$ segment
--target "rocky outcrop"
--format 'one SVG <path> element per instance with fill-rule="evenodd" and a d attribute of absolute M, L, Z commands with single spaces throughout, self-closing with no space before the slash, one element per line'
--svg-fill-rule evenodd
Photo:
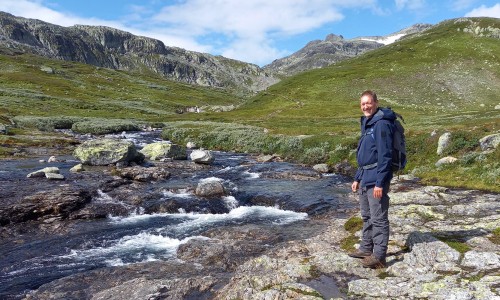
<path fill-rule="evenodd" d="M 135 149 L 133 142 L 124 140 L 103 138 L 101 139 L 90 140 L 83 143 L 76 148 L 73 154 L 78 159 L 85 165 L 107 165 L 121 163 L 127 165 L 131 162 L 136 161 L 140 162 L 145 157 Z"/>
<path fill-rule="evenodd" d="M 61 188 L 49 191 L 43 191 L 27 197 L 23 198 L 21 202 L 0 209 L 0 225 L 12 224 L 34 220 L 42 220 L 45 222 L 57 221 L 69 218 L 72 213 L 82 208 L 92 200 L 91 193 L 85 190 L 80 190 L 68 187 Z"/>
<path fill-rule="evenodd" d="M 259 91 L 279 81 L 262 69 L 255 65 L 218 56 L 190 51 L 174 47 L 168 47 L 158 40 L 146 37 L 136 36 L 130 33 L 104 26 L 93 26 L 77 25 L 69 27 L 62 27 L 34 19 L 27 19 L 0 12 L 0 44 L 11 52 L 36 54 L 51 58 L 85 63 L 101 67 L 130 71 L 140 71 L 145 68 L 172 80 L 204 86 L 222 87 L 240 91 L 251 92 Z"/>
<path fill-rule="evenodd" d="M 349 257 L 339 246 L 348 235 L 343 226 L 345 221 L 340 219 L 332 221 L 329 228 L 317 236 L 301 241 L 296 241 L 265 255 L 250 260 L 239 266 L 228 284 L 219 291 L 217 299 L 303 299 L 306 294 L 310 300 L 334 297 L 362 299 L 497 299 L 499 295 L 498 276 L 500 246 L 492 242 L 494 235 L 492 231 L 500 227 L 499 205 L 494 194 L 486 194 L 473 191 L 453 191 L 440 187 L 414 187 L 409 191 L 401 191 L 408 188 L 408 183 L 394 183 L 391 198 L 390 216 L 391 230 L 388 264 L 386 269 L 378 270 L 364 269 L 359 260 Z M 319 276 L 326 276 L 332 280 L 332 285 L 343 286 L 350 296 L 325 294 L 310 282 Z M 461 206 L 470 212 L 471 217 L 464 217 Z"/>
<path fill-rule="evenodd" d="M 480 146 L 483 151 L 496 149 L 500 143 L 500 133 L 495 134 L 489 135 L 484 137 L 479 140 Z"/>

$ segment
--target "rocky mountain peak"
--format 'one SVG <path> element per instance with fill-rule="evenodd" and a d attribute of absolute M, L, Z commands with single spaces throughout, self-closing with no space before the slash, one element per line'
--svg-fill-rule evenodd
<path fill-rule="evenodd" d="M 274 61 L 263 68 L 269 72 L 274 72 L 283 75 L 290 76 L 307 70 L 324 67 L 332 64 L 364 53 L 391 43 L 400 38 L 406 35 L 423 31 L 433 26 L 428 24 L 416 24 L 397 32 L 386 36 L 359 37 L 352 39 L 346 40 L 342 35 L 328 34 L 324 40 L 317 40 L 310 42 L 303 48 L 289 56 Z"/>
<path fill-rule="evenodd" d="M 338 42 L 344 40 L 344 37 L 342 35 L 328 34 L 325 39 L 326 42 Z"/>

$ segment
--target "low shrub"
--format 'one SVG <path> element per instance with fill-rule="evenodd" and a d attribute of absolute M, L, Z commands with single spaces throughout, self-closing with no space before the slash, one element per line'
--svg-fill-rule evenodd
<path fill-rule="evenodd" d="M 178 122 L 174 123 L 167 123 L 163 129 L 162 134 L 162 138 L 181 144 L 190 141 L 195 142 L 198 146 L 211 149 L 252 153 L 261 153 L 268 154 L 277 153 L 283 155 L 290 155 L 300 153 L 303 146 L 301 138 L 281 135 L 272 135 L 267 133 L 261 128 L 253 126 L 235 124 L 204 122 Z"/>
<path fill-rule="evenodd" d="M 136 131 L 140 130 L 140 125 L 133 121 L 128 120 L 112 119 L 90 119 L 88 120 L 74 123 L 71 129 L 75 132 L 83 134 L 92 134 L 99 135 L 113 133 L 117 133 L 125 131 Z"/>
<path fill-rule="evenodd" d="M 460 154 L 464 154 L 468 152 L 473 151 L 479 148 L 479 137 L 475 133 L 462 131 L 456 131 L 452 133 L 451 144 L 444 150 L 443 154 L 444 156 Z"/>
<path fill-rule="evenodd" d="M 57 117 L 21 116 L 17 116 L 13 118 L 14 123 L 19 127 L 30 128 L 35 128 L 42 131 L 52 131 L 55 129 L 71 129 L 74 123 L 80 121 L 84 120 L 84 118 L 78 117 L 69 117 L 65 116 Z"/>

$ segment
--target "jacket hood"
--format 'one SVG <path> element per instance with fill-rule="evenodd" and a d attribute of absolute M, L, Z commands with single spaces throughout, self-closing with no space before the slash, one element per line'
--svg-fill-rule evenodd
<path fill-rule="evenodd" d="M 392 121 L 396 120 L 397 117 L 395 113 L 391 109 L 387 108 L 378 108 L 377 112 L 372 116 L 370 120 L 368 120 L 368 124 L 366 125 L 370 125 L 382 119 Z"/>

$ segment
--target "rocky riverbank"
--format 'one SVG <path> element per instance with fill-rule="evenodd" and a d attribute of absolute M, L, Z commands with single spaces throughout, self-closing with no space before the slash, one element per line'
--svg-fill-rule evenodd
<path fill-rule="evenodd" d="M 14 265 L 21 259 L 29 260 L 32 254 L 26 252 L 24 258 L 16 256 L 17 247 L 29 247 L 36 254 L 38 242 L 49 237 L 54 240 L 78 233 L 89 224 L 113 216 L 127 216 L 134 213 L 149 214 L 186 212 L 218 214 L 227 214 L 231 208 L 227 204 L 227 196 L 238 198 L 241 205 L 278 206 L 309 213 L 309 218 L 283 226 L 265 222 L 228 224 L 200 231 L 199 235 L 180 244 L 173 255 L 173 259 L 148 261 L 90 269 L 57 277 L 22 295 L 3 295 L 10 299 L 332 299 L 500 299 L 500 205 L 498 194 L 467 190 L 453 190 L 442 187 L 418 185 L 418 179 L 403 176 L 394 180 L 390 191 L 391 203 L 390 211 L 391 233 L 387 268 L 376 270 L 364 269 L 359 260 L 347 256 L 349 244 L 357 241 L 360 233 L 348 225 L 359 216 L 356 195 L 348 193 L 350 182 L 314 171 L 307 167 L 276 164 L 272 162 L 259 163 L 254 159 L 228 157 L 228 165 L 199 165 L 187 160 L 148 163 L 131 167 L 86 166 L 84 172 L 72 173 L 67 171 L 78 162 L 71 159 L 55 162 L 67 180 L 55 181 L 45 178 L 2 176 L 0 219 L 0 238 L 3 246 L 0 254 Z M 267 191 L 276 189 L 275 181 L 285 180 L 288 193 L 273 194 Z M 245 188 L 252 173 L 257 171 L 262 181 L 253 188 Z M 1 278 L 14 271 L 6 263 L 0 271 Z M 174 197 L 177 193 L 194 195 L 189 201 Z M 221 180 L 202 180 L 215 174 L 227 179 Z M 236 169 L 247 177 L 242 178 L 230 173 Z M 332 200 L 322 196 L 333 192 L 337 194 Z M 25 161 L 23 168 L 28 170 L 34 166 Z M 4 162 L 6 171 L 13 167 Z"/>
<path fill-rule="evenodd" d="M 277 231 L 275 227 L 266 228 L 253 225 L 231 226 L 205 232 L 205 238 L 193 239 L 177 249 L 177 261 L 143 263 L 99 269 L 66 277 L 41 286 L 38 290 L 26 296 L 26 299 L 328 299 L 332 298 L 351 299 L 498 299 L 500 290 L 500 251 L 498 230 L 500 223 L 498 195 L 474 191 L 449 190 L 443 187 L 419 186 L 410 181 L 398 181 L 392 185 L 390 215 L 391 227 L 390 252 L 386 269 L 374 270 L 363 268 L 359 260 L 350 258 L 340 245 L 351 235 L 345 228 L 346 218 L 332 212 L 319 215 L 296 226 L 310 226 L 311 230 L 292 239 L 284 237 L 290 230 Z M 346 212 L 352 216 L 358 215 L 355 209 Z"/>
<path fill-rule="evenodd" d="M 390 246 L 387 269 L 371 270 L 363 268 L 359 260 L 351 258 L 340 246 L 349 233 L 344 229 L 345 219 L 330 219 L 328 228 L 314 237 L 294 242 L 246 262 L 239 266 L 229 282 L 217 294 L 217 299 L 322 299 L 325 295 L 320 292 L 324 285 L 316 289 L 310 284 L 315 280 L 324 281 L 325 276 L 334 281 L 344 293 L 340 298 L 365 299 L 499 299 L 500 285 L 500 251 L 498 230 L 500 223 L 498 195 L 471 191 L 453 191 L 442 187 L 416 186 L 408 182 L 400 181 L 392 186 L 390 215 L 391 227 Z"/>

